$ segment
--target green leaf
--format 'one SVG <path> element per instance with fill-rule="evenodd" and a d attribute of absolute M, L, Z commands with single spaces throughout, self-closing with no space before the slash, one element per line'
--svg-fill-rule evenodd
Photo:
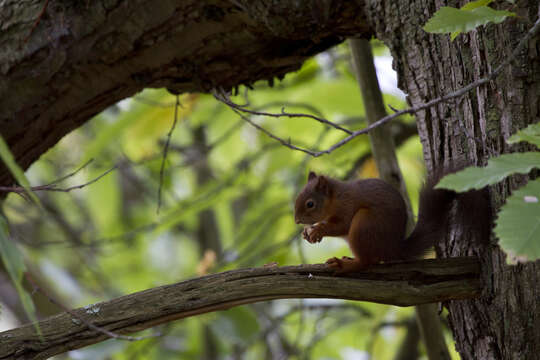
<path fill-rule="evenodd" d="M 477 0 L 466 4 L 459 9 L 462 10 L 470 11 L 482 6 L 486 6 L 490 4 L 493 0 Z M 452 41 L 462 32 L 460 31 L 453 31 L 450 35 L 451 41 Z"/>
<path fill-rule="evenodd" d="M 7 144 L 4 140 L 0 134 L 0 157 L 4 163 L 10 171 L 19 184 L 24 188 L 26 192 L 35 203 L 41 206 L 41 204 L 39 200 L 35 194 L 30 188 L 30 184 L 23 171 L 19 166 L 16 161 Z"/>
<path fill-rule="evenodd" d="M 476 1 L 472 1 L 466 4 L 459 9 L 462 10 L 469 10 L 469 11 L 477 8 L 480 7 L 489 5 L 493 0 L 478 0 Z"/>
<path fill-rule="evenodd" d="M 520 153 L 504 154 L 489 160 L 487 167 L 469 167 L 456 173 L 445 176 L 435 188 L 443 188 L 461 192 L 467 191 L 473 189 L 480 189 L 488 185 L 494 184 L 502 180 L 506 177 L 512 174 L 517 173 L 525 174 L 529 172 L 534 168 L 540 167 L 540 152 L 527 152 L 525 153 Z"/>
<path fill-rule="evenodd" d="M 525 141 L 534 145 L 540 148 L 540 123 L 535 123 L 537 124 L 532 124 L 525 128 L 520 130 L 509 138 L 507 141 L 508 144 L 519 143 L 517 142 Z"/>
<path fill-rule="evenodd" d="M 475 4 L 470 6 L 472 10 L 463 9 L 458 9 L 450 7 L 441 7 L 428 21 L 423 28 L 426 32 L 433 33 L 452 33 L 452 40 L 460 33 L 472 30 L 481 25 L 485 25 L 491 22 L 498 24 L 505 20 L 508 16 L 515 16 L 515 13 L 503 10 L 495 10 L 486 6 L 476 6 L 479 4 Z"/>
<path fill-rule="evenodd" d="M 540 179 L 535 179 L 523 187 L 514 191 L 500 211 L 496 221 L 495 234 L 500 239 L 499 244 L 506 252 L 514 256 L 525 257 L 532 262 L 540 257 Z"/>
<path fill-rule="evenodd" d="M 38 324 L 34 305 L 32 299 L 22 286 L 23 276 L 26 270 L 22 255 L 20 252 L 10 239 L 9 236 L 8 224 L 3 214 L 0 214 L 0 256 L 22 302 L 23 307 L 29 318 L 33 322 L 38 333 L 41 337 L 41 331 Z"/>

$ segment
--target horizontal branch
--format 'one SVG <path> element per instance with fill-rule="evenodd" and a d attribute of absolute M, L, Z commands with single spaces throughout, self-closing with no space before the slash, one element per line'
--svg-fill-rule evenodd
<path fill-rule="evenodd" d="M 32 324 L 0 333 L 0 359 L 45 359 L 51 356 L 109 339 L 104 333 L 89 329 L 79 318 L 112 332 L 122 334 L 137 332 L 160 324 L 187 317 L 230 308 L 234 306 L 270 300 L 290 298 L 329 298 L 365 301 L 402 306 L 408 306 L 450 300 L 466 299 L 479 296 L 481 290 L 479 262 L 474 258 L 447 258 L 449 259 L 427 260 L 377 265 L 352 277 L 335 277 L 327 266 L 322 264 L 279 267 L 269 267 L 234 270 L 158 287 L 59 314 L 41 321 L 39 325 L 43 334 L 43 341 L 38 337 Z"/>

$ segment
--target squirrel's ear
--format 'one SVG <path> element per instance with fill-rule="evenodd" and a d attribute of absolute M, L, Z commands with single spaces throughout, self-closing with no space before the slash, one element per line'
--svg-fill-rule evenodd
<path fill-rule="evenodd" d="M 317 182 L 316 189 L 326 195 L 331 195 L 331 185 L 328 180 L 325 176 L 319 176 L 317 180 Z"/>
<path fill-rule="evenodd" d="M 317 177 L 316 173 L 312 171 L 310 171 L 308 177 L 308 181 L 310 181 L 315 178 Z"/>

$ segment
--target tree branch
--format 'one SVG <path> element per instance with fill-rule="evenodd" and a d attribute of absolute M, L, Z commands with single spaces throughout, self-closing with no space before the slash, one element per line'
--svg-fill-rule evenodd
<path fill-rule="evenodd" d="M 19 165 L 26 168 L 60 138 L 109 106 L 146 88 L 166 88 L 176 92 L 207 92 L 214 88 L 231 89 L 242 84 L 250 85 L 259 80 L 273 80 L 298 69 L 306 59 L 339 43 L 347 36 L 373 33 L 365 19 L 361 3 L 341 0 L 329 0 L 329 13 L 324 14 L 314 8 L 318 2 L 285 1 L 278 6 L 266 1 L 245 1 L 239 6 L 230 1 L 199 0 L 113 1 L 61 2 L 60 6 L 46 6 L 43 1 L 21 0 L 0 2 L 0 47 L 0 115 L 1 133 L 13 152 Z M 11 178 L 0 163 L 0 185 L 11 185 Z M 41 15 L 46 7 L 46 16 Z"/>
<path fill-rule="evenodd" d="M 480 265 L 476 258 L 449 258 L 377 265 L 351 278 L 331 276 L 331 271 L 324 264 L 244 269 L 225 272 L 154 288 L 73 310 L 71 314 L 65 312 L 41 321 L 39 325 L 43 334 L 43 342 L 31 324 L 0 333 L 0 359 L 45 359 L 51 356 L 109 339 L 107 335 L 89 328 L 72 314 L 103 329 L 119 334 L 132 333 L 175 320 L 255 302 L 289 298 L 336 298 L 406 306 L 435 302 L 479 297 L 481 289 L 479 277 Z"/>

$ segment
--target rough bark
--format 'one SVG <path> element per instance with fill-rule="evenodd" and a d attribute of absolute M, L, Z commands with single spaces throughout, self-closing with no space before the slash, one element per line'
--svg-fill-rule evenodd
<path fill-rule="evenodd" d="M 168 88 L 176 92 L 205 92 L 218 87 L 230 89 L 241 84 L 253 84 L 256 80 L 278 78 L 299 68 L 305 59 L 342 41 L 345 36 L 370 34 L 364 23 L 359 3 L 344 0 L 280 1 L 278 5 L 270 1 L 182 0 L 116 0 L 80 1 L 50 0 L 44 14 L 40 17 L 45 1 L 25 0 L 7 0 L 0 3 L 0 133 L 8 143 L 19 164 L 25 169 L 60 138 L 109 106 L 146 88 Z M 2 166 L 0 170 L 0 185 L 10 184 L 9 175 Z"/>
<path fill-rule="evenodd" d="M 29 325 L 0 333 L 0 359 L 45 359 L 54 355 L 108 339 L 107 335 L 89 329 L 80 319 L 116 333 L 131 333 L 174 320 L 244 304 L 286 298 L 336 298 L 367 301 L 403 306 L 407 306 L 440 301 L 447 299 L 462 299 L 478 296 L 481 290 L 479 279 L 479 262 L 473 258 L 454 258 L 441 260 L 428 260 L 378 265 L 356 275 L 354 279 L 331 277 L 332 270 L 325 265 L 310 265 L 236 270 L 190 280 L 179 283 L 155 288 L 73 310 L 73 314 L 63 313 L 40 322 L 43 340 L 37 335 L 33 326 Z"/>
<path fill-rule="evenodd" d="M 395 2 L 369 1 L 367 8 L 378 38 L 382 39 L 391 49 L 402 89 L 408 94 L 408 101 L 413 105 L 444 95 L 486 75 L 508 56 L 538 16 L 538 3 L 534 1 L 518 1 L 514 10 L 520 17 L 506 21 L 501 25 L 490 25 L 460 36 L 452 43 L 447 36 L 427 34 L 420 29 L 440 5 L 448 5 L 446 1 L 411 0 Z M 540 293 L 538 285 L 540 270 L 540 261 L 510 267 L 506 263 L 504 253 L 497 247 L 495 238 L 490 242 L 475 241 L 476 231 L 453 227 L 448 238 L 438 249 L 439 255 L 445 257 L 453 256 L 476 255 L 482 260 L 482 277 L 486 286 L 480 299 L 447 303 L 449 318 L 456 342 L 456 346 L 463 359 L 537 359 L 540 349 Z M 423 146 L 426 165 L 430 171 L 456 163 L 484 165 L 488 158 L 503 153 L 523 150 L 523 145 L 507 145 L 504 140 L 518 129 L 539 121 L 540 67 L 538 37 L 528 44 L 517 59 L 494 81 L 487 86 L 482 86 L 455 102 L 441 104 L 417 115 L 417 124 Z M 525 181 L 523 177 L 506 181 L 491 189 L 494 207 L 499 207 L 511 190 Z M 455 1 L 449 5 L 460 6 Z"/>

